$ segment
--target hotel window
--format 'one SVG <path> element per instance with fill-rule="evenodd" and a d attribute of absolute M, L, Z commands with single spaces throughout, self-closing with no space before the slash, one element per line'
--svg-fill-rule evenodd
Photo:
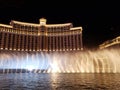
<path fill-rule="evenodd" d="M 45 27 L 43 26 L 40 27 L 40 28 L 43 33 L 45 31 Z"/>

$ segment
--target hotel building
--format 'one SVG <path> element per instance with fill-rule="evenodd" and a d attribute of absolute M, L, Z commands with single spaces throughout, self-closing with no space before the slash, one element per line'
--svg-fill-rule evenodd
<path fill-rule="evenodd" d="M 120 36 L 117 37 L 111 40 L 108 40 L 99 45 L 99 48 L 101 49 L 110 48 L 114 48 L 112 47 L 117 48 L 119 48 L 120 46 Z"/>
<path fill-rule="evenodd" d="M 72 23 L 56 24 L 46 24 L 47 19 L 41 18 L 39 24 L 29 23 L 12 20 L 11 19 L 10 25 L 0 24 L 0 50 L 3 51 L 24 51 L 29 52 L 38 51 L 72 51 L 81 50 L 83 49 L 82 36 L 82 27 L 73 27 Z"/>

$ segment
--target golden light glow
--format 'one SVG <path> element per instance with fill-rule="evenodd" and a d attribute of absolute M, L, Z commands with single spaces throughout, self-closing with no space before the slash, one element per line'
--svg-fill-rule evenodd
<path fill-rule="evenodd" d="M 81 32 L 82 31 L 82 27 L 73 27 L 75 28 L 70 28 L 70 30 L 78 30 L 78 28 Z"/>
<path fill-rule="evenodd" d="M 83 48 L 80 49 L 83 50 Z"/>
<path fill-rule="evenodd" d="M 55 61 L 51 64 L 52 68 L 52 71 L 50 72 L 55 73 L 59 72 L 59 68 L 57 62 Z"/>
<path fill-rule="evenodd" d="M 33 26 L 38 26 L 42 25 L 43 24 L 47 26 L 45 27 L 63 27 L 68 26 L 72 27 L 72 23 L 68 23 L 60 24 L 46 24 L 46 22 L 47 20 L 43 18 L 41 18 L 40 21 L 40 25 L 39 24 L 35 24 L 31 23 L 23 22 L 12 20 L 11 23 L 20 25 Z"/>
<path fill-rule="evenodd" d="M 44 18 L 41 18 L 40 21 L 40 25 L 46 25 L 46 21 L 48 21 Z"/>
<path fill-rule="evenodd" d="M 3 24 L 0 24 L 0 26 L 8 28 L 12 28 L 12 26 Z"/>
<path fill-rule="evenodd" d="M 45 26 L 53 28 L 56 27 L 56 28 L 59 27 L 63 27 L 70 26 L 71 28 L 72 24 L 73 23 L 66 23 L 62 24 L 48 24 Z"/>
<path fill-rule="evenodd" d="M 13 20 L 11 21 L 13 24 L 17 24 L 29 26 L 39 26 L 39 24 L 35 24 L 31 23 L 23 22 Z"/>

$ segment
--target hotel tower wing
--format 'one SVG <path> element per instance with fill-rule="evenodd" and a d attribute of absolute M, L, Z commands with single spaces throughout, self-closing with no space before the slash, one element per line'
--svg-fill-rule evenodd
<path fill-rule="evenodd" d="M 56 24 L 46 24 L 47 19 L 41 18 L 39 24 L 36 24 L 23 22 L 12 20 L 11 19 L 10 25 L 0 24 L 0 50 L 3 51 L 24 51 L 28 52 L 39 51 L 49 51 L 47 52 L 56 51 L 72 51 L 81 50 L 83 49 L 82 36 L 82 27 L 73 27 L 72 23 Z"/>

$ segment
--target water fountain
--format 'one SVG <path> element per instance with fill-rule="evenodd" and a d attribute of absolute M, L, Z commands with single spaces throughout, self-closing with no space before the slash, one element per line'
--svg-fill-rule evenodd
<path fill-rule="evenodd" d="M 0 72 L 3 73 L 24 72 L 44 73 L 119 73 L 120 71 L 119 66 L 120 68 L 120 62 L 119 57 L 120 59 L 119 49 L 103 49 L 105 50 L 101 50 L 91 51 L 91 50 L 76 52 L 59 52 L 47 53 L 43 52 L 35 53 L 17 52 L 11 52 L 13 53 L 6 52 L 0 53 Z"/>

